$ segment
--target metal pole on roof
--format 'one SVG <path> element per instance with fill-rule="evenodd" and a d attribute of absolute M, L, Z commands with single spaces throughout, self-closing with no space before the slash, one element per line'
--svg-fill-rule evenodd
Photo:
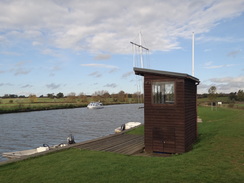
<path fill-rule="evenodd" d="M 192 76 L 194 76 L 194 31 L 192 34 Z"/>
<path fill-rule="evenodd" d="M 140 55 L 141 67 L 144 68 L 144 65 L 142 55 L 142 47 L 140 47 Z M 141 46 L 142 44 L 142 40 L 141 31 L 139 34 L 139 40 Z"/>

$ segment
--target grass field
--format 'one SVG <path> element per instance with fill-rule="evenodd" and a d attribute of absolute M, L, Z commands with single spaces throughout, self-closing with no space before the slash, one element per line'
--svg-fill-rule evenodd
<path fill-rule="evenodd" d="M 179 155 L 174 155 L 170 157 L 153 157 L 129 156 L 105 152 L 99 152 L 75 149 L 71 149 L 10 164 L 0 166 L 0 183 L 15 182 L 39 182 L 94 182 L 159 182 L 182 183 L 186 182 L 201 183 L 209 182 L 238 183 L 243 182 L 244 178 L 244 124 L 243 122 L 244 114 L 243 110 L 224 108 L 219 108 L 216 112 L 207 107 L 199 107 L 198 112 L 199 116 L 203 119 L 203 123 L 199 123 L 199 138 L 192 151 Z M 143 134 L 143 126 L 130 133 Z"/>
<path fill-rule="evenodd" d="M 67 108 L 82 107 L 87 105 L 87 103 L 83 103 L 79 102 L 76 100 L 72 101 L 66 98 L 57 99 L 43 98 L 37 98 L 34 100 L 32 100 L 28 98 L 12 98 L 8 99 L 0 99 L 0 113 L 20 112 L 30 111 L 43 110 L 58 109 Z"/>

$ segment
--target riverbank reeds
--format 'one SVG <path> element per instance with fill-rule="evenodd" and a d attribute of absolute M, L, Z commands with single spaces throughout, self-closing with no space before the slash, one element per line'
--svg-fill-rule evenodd
<path fill-rule="evenodd" d="M 131 156 L 122 155 L 108 152 L 100 152 L 76 149 L 70 149 L 33 158 L 22 161 L 0 166 L 0 179 L 2 183 L 13 182 L 74 182 L 165 182 L 175 183 L 182 182 L 193 183 L 197 182 L 201 183 L 212 182 L 224 183 L 235 182 L 242 182 L 244 179 L 244 151 L 243 147 L 244 137 L 243 131 L 244 127 L 243 121 L 244 115 L 243 110 L 239 110 L 227 108 L 221 108 L 216 111 L 212 111 L 210 107 L 198 107 L 198 115 L 202 118 L 203 122 L 198 124 L 198 140 L 191 151 L 180 155 L 174 155 L 170 157 Z M 143 126 L 129 133 L 143 133 Z"/>

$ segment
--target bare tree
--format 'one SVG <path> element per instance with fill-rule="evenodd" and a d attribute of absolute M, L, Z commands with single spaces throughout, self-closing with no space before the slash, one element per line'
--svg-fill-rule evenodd
<path fill-rule="evenodd" d="M 81 92 L 78 97 L 80 97 L 78 98 L 82 101 L 80 102 L 87 102 L 87 97 L 85 93 Z"/>
<path fill-rule="evenodd" d="M 217 106 L 216 101 L 217 95 L 217 91 L 216 93 L 217 89 L 215 86 L 211 86 L 208 91 L 209 94 L 208 97 L 211 103 L 211 107 L 213 111 L 213 108 Z"/>
<path fill-rule="evenodd" d="M 73 92 L 72 92 L 68 94 L 67 97 L 68 102 L 72 102 L 72 103 L 76 102 L 76 94 Z"/>
<path fill-rule="evenodd" d="M 124 91 L 120 91 L 118 94 L 118 98 L 119 102 L 124 102 L 125 100 L 125 92 Z"/>

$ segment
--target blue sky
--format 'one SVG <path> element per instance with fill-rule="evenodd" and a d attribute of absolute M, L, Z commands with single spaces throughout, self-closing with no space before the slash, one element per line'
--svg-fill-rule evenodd
<path fill-rule="evenodd" d="M 212 84 L 217 87 L 217 92 L 229 93 L 244 89 L 244 0 L 205 0 L 201 1 L 187 0 L 174 0 L 170 1 L 158 0 L 131 1 L 127 0 L 100 1 L 96 0 L 75 0 L 65 1 L 45 0 L 41 1 L 29 0 L 0 0 L 0 96 L 7 94 L 27 95 L 34 94 L 38 96 L 50 93 L 56 94 L 61 92 L 67 95 L 73 92 L 77 95 L 81 93 L 92 94 L 97 91 L 105 90 L 112 94 L 122 90 L 129 93 L 137 92 L 138 79 L 133 72 L 133 61 L 139 67 L 139 51 L 134 52 L 131 42 L 139 43 L 139 33 L 142 32 L 142 45 L 150 49 L 149 53 L 144 52 L 144 68 L 192 74 L 191 60 L 192 50 L 192 32 L 195 32 L 195 77 L 199 78 L 201 82 L 198 88 L 198 93 L 206 93 Z"/>

